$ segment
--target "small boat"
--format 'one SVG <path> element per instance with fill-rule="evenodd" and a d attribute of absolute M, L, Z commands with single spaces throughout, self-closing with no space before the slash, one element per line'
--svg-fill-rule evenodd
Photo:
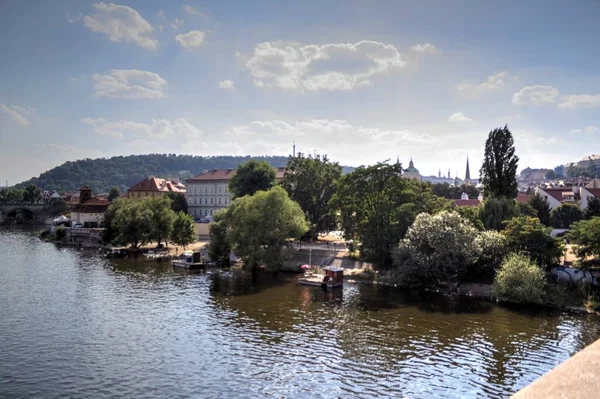
<path fill-rule="evenodd" d="M 331 288 L 343 287 L 343 273 L 344 269 L 337 267 L 325 267 L 322 269 L 325 273 L 325 275 L 318 275 L 306 274 L 298 279 L 298 284 L 304 285 L 315 286 L 319 286 L 324 289 Z"/>
<path fill-rule="evenodd" d="M 205 263 L 201 262 L 201 257 L 200 252 L 184 251 L 179 259 L 170 261 L 173 267 L 178 267 L 188 269 L 200 269 L 205 267 Z"/>

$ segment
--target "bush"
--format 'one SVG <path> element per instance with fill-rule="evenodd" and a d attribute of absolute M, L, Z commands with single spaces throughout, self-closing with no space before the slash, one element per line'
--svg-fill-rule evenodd
<path fill-rule="evenodd" d="M 550 236 L 551 229 L 543 225 L 538 218 L 526 217 L 518 217 L 511 219 L 506 225 L 506 229 L 501 233 L 506 236 L 510 250 L 516 252 L 522 252 L 527 254 L 536 263 L 544 267 L 554 265 L 559 263 L 560 258 L 563 254 L 563 246 L 560 240 Z"/>
<path fill-rule="evenodd" d="M 593 256 L 600 260 L 600 217 L 593 217 L 593 218 L 573 223 L 567 234 L 568 241 L 576 245 L 573 249 L 575 253 L 582 262 L 585 261 L 586 257 Z"/>
<path fill-rule="evenodd" d="M 488 198 L 480 209 L 479 216 L 484 226 L 488 230 L 494 230 L 499 231 L 503 229 L 503 222 L 519 215 L 519 211 L 514 200 L 503 198 Z"/>
<path fill-rule="evenodd" d="M 498 300 L 513 303 L 529 303 L 533 304 L 540 303 L 543 295 L 546 282 L 543 271 L 524 254 L 511 253 L 502 264 L 494 280 L 492 291 L 493 294 Z"/>
<path fill-rule="evenodd" d="M 55 236 L 57 240 L 61 240 L 65 238 L 66 234 L 65 228 L 62 226 L 60 226 L 55 229 Z"/>
<path fill-rule="evenodd" d="M 550 222 L 552 227 L 559 229 L 568 229 L 572 223 L 576 222 L 580 220 L 584 219 L 585 215 L 583 211 L 577 205 L 568 203 L 564 203 L 558 207 L 553 210 L 550 215 Z"/>
<path fill-rule="evenodd" d="M 486 231 L 481 233 L 474 239 L 474 245 L 479 253 L 478 259 L 472 266 L 468 268 L 467 279 L 471 281 L 475 281 L 492 282 L 497 269 L 499 268 L 508 252 L 508 243 L 504 235 L 495 231 Z"/>

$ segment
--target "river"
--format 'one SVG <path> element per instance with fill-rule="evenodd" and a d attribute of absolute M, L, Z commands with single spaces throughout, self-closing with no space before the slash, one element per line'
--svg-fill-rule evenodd
<path fill-rule="evenodd" d="M 296 286 L 293 276 L 264 274 L 259 285 L 254 287 L 243 273 L 226 272 L 216 279 L 213 271 L 192 273 L 173 269 L 168 264 L 129 259 L 110 260 L 91 252 L 59 247 L 39 241 L 31 229 L 1 228 L 0 233 L 0 397 L 190 397 L 215 398 L 284 397 L 288 398 L 409 397 L 504 397 L 529 383 L 599 337 L 598 318 L 554 312 L 517 311 L 483 302 L 427 297 L 415 298 L 391 288 L 360 284 L 346 284 L 343 290 L 324 292 L 317 288 Z"/>

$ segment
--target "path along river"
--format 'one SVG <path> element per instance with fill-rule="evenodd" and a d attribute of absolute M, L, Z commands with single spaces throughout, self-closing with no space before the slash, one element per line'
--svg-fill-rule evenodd
<path fill-rule="evenodd" d="M 38 240 L 31 229 L 1 228 L 0 233 L 0 397 L 208 397 L 239 398 L 272 397 L 300 398 L 369 397 L 504 397 L 521 388 L 600 336 L 598 318 L 554 312 L 517 311 L 483 302 L 452 301 L 437 297 L 412 297 L 394 289 L 369 285 L 348 284 L 341 290 L 325 293 L 318 288 L 298 287 L 292 275 L 262 275 L 260 284 L 253 287 L 243 273 L 226 272 L 218 280 L 211 276 L 212 271 L 196 273 L 173 270 L 170 265 L 137 259 L 109 260 L 93 252 L 62 248 Z"/>

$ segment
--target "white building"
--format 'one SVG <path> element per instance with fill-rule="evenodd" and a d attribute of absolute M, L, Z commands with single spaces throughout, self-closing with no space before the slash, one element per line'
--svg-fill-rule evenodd
<path fill-rule="evenodd" d="M 205 171 L 199 175 L 186 180 L 186 198 L 188 205 L 188 213 L 196 218 L 212 217 L 215 212 L 228 206 L 231 202 L 231 196 L 228 188 L 230 179 L 235 175 L 238 169 L 216 169 L 209 171 Z M 276 180 L 282 180 L 286 168 L 278 168 L 276 174 Z"/>

